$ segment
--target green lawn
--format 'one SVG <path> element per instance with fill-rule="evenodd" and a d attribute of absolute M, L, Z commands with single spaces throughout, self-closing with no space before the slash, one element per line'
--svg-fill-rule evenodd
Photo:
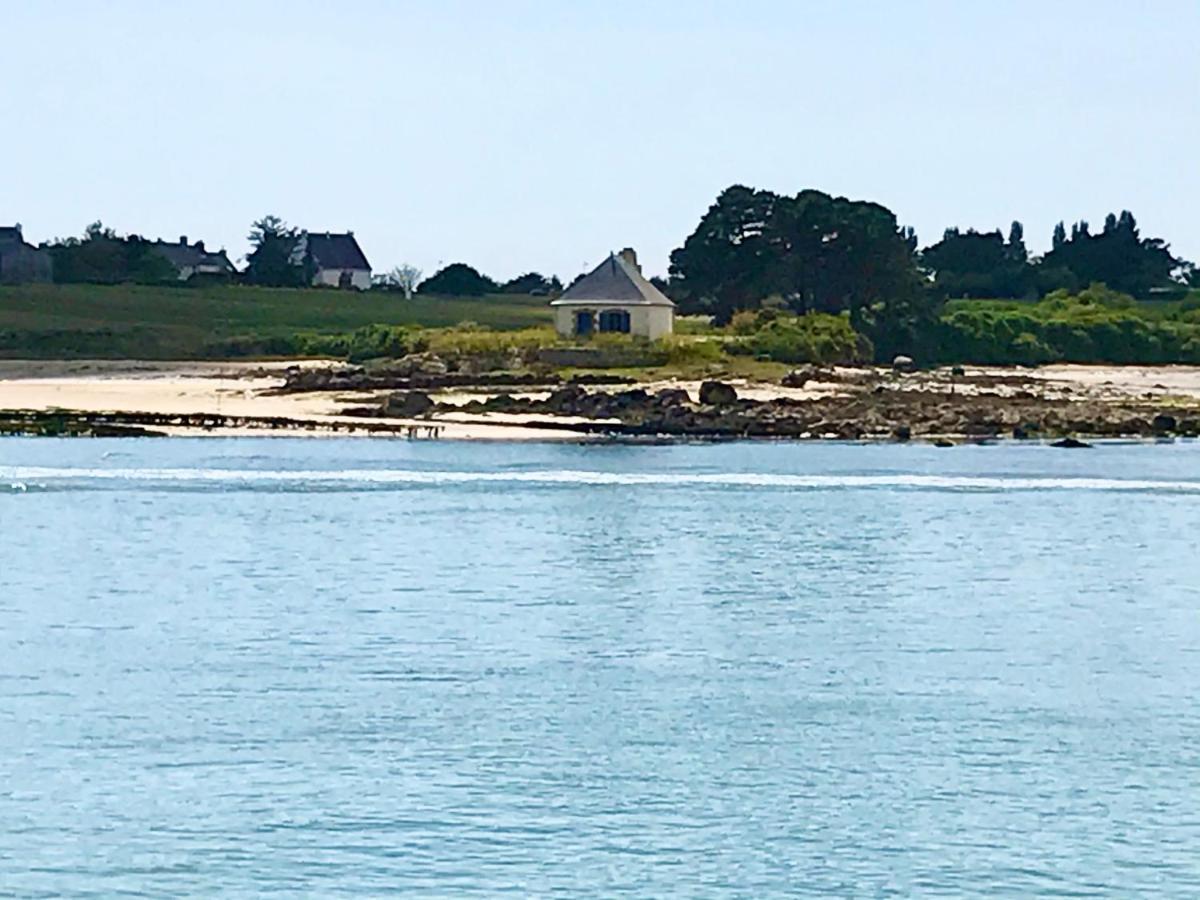
<path fill-rule="evenodd" d="M 495 329 L 513 329 L 552 323 L 547 298 L 521 295 L 493 295 L 476 298 L 452 297 L 419 297 L 406 301 L 401 294 L 380 292 L 359 293 L 317 289 L 275 289 L 243 286 L 183 287 L 68 285 L 0 286 L 0 356 L 10 358 L 64 358 L 75 357 L 169 359 L 198 359 L 212 355 L 211 345 L 234 336 L 282 337 L 302 332 L 345 332 L 370 324 L 412 325 L 438 327 L 470 321 Z"/>

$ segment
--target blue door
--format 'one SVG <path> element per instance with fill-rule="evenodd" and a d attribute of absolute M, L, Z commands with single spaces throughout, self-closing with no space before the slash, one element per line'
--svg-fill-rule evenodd
<path fill-rule="evenodd" d="M 589 335 L 593 330 L 593 314 L 590 312 L 578 312 L 576 315 L 575 333 L 579 335 Z"/>

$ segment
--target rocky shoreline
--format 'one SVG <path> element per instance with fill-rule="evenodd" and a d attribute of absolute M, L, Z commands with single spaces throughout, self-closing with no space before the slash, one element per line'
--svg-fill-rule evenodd
<path fill-rule="evenodd" d="M 636 382 L 629 375 L 595 371 L 569 376 L 528 370 L 475 372 L 439 369 L 434 359 L 380 371 L 329 363 L 227 370 L 211 374 L 157 372 L 20 380 L 0 381 L 0 434 L 59 436 L 140 436 L 202 434 L 358 434 L 416 438 L 674 441 L 754 439 L 928 442 L 942 445 L 1003 439 L 1036 440 L 1078 447 L 1093 439 L 1163 439 L 1200 437 L 1200 370 L 1093 368 L 1058 372 L 1036 370 L 803 367 L 774 378 L 737 380 L 715 374 L 703 381 Z"/>
<path fill-rule="evenodd" d="M 638 387 L 618 391 L 590 390 L 576 383 L 554 388 L 545 398 L 502 393 L 458 404 L 439 403 L 427 392 L 411 390 L 391 393 L 377 406 L 346 408 L 344 415 L 369 417 L 422 416 L 434 419 L 450 414 L 521 415 L 575 420 L 554 426 L 595 434 L 689 438 L 763 438 L 863 440 L 948 440 L 1200 437 L 1200 403 L 1157 398 L 1111 400 L 1038 392 L 1022 377 L 955 378 L 948 387 L 926 378 L 866 372 L 843 380 L 844 390 L 804 399 L 786 397 L 758 400 L 741 397 L 734 386 L 720 381 L 705 381 L 694 398 L 684 389 L 669 387 L 653 391 Z M 800 388 L 810 377 L 833 378 L 830 372 L 795 372 L 784 381 Z"/>

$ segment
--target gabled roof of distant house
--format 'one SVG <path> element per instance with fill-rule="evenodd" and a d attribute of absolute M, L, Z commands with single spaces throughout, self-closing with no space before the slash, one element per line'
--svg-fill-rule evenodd
<path fill-rule="evenodd" d="M 551 306 L 562 305 L 588 305 L 608 303 L 612 304 L 674 307 L 674 303 L 642 275 L 633 251 L 626 249 L 619 254 L 613 253 L 594 270 L 573 284 L 557 299 L 551 302 Z"/>
<path fill-rule="evenodd" d="M 307 251 L 319 269 L 347 269 L 370 270 L 371 267 L 352 232 L 342 233 L 310 232 L 306 234 L 307 242 Z"/>
<path fill-rule="evenodd" d="M 12 226 L 0 226 L 0 244 L 25 244 L 22 231 L 21 225 L 17 224 Z"/>
<path fill-rule="evenodd" d="M 179 270 L 189 266 L 194 269 L 204 266 L 217 266 L 231 273 L 236 270 L 223 249 L 214 253 L 206 249 L 202 240 L 189 244 L 186 237 L 181 237 L 179 242 L 168 242 L 160 239 L 153 242 L 153 249 Z"/>

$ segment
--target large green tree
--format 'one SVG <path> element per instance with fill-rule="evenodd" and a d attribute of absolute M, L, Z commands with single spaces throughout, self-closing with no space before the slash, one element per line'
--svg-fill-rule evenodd
<path fill-rule="evenodd" d="M 456 296 L 480 296 L 498 291 L 499 287 L 496 282 L 469 265 L 462 263 L 454 263 L 445 267 L 420 284 L 417 290 L 418 294 Z"/>
<path fill-rule="evenodd" d="M 174 266 L 154 248 L 154 244 L 137 235 L 122 237 L 98 221 L 88 226 L 82 237 L 56 240 L 48 247 L 54 261 L 54 280 L 65 283 L 80 282 L 114 284 L 128 282 L 155 284 L 175 282 L 178 274 Z"/>
<path fill-rule="evenodd" d="M 916 239 L 911 229 L 902 228 L 891 211 L 880 205 L 807 190 L 790 197 L 736 185 L 722 193 L 681 248 L 671 254 L 672 289 L 684 310 L 710 313 L 718 323 L 728 322 L 736 311 L 756 308 L 770 298 L 798 313 L 848 313 L 858 329 L 874 342 L 879 353 L 916 352 L 915 340 L 935 313 L 935 300 L 924 287 L 915 259 Z"/>
<path fill-rule="evenodd" d="M 1015 220 L 1011 225 L 1007 243 L 1001 231 L 979 232 L 972 229 L 963 232 L 956 228 L 947 229 L 940 241 L 923 250 L 920 256 L 921 265 L 933 280 L 934 287 L 944 297 L 1016 298 L 1033 292 L 1033 277 L 1028 262 L 1028 253 L 1024 243 L 1023 225 Z"/>
<path fill-rule="evenodd" d="M 311 280 L 311 273 L 306 271 L 305 262 L 297 252 L 302 235 L 300 230 L 289 226 L 280 217 L 268 215 L 253 223 L 249 237 L 253 249 L 247 258 L 246 280 L 254 284 L 283 287 L 303 286 Z"/>
<path fill-rule="evenodd" d="M 1156 238 L 1143 238 L 1133 214 L 1126 210 L 1117 215 L 1111 213 L 1106 217 L 1104 229 L 1099 234 L 1092 234 L 1087 221 L 1078 222 L 1072 227 L 1070 239 L 1063 240 L 1063 232 L 1056 228 L 1053 249 L 1041 259 L 1039 268 L 1044 273 L 1040 280 L 1045 291 L 1060 288 L 1078 289 L 1093 283 L 1103 283 L 1114 290 L 1136 296 L 1146 296 L 1151 289 L 1174 285 L 1176 275 L 1186 267 L 1186 262 L 1174 256 L 1166 242 Z M 1058 273 L 1054 278 L 1049 277 L 1049 273 Z"/>

